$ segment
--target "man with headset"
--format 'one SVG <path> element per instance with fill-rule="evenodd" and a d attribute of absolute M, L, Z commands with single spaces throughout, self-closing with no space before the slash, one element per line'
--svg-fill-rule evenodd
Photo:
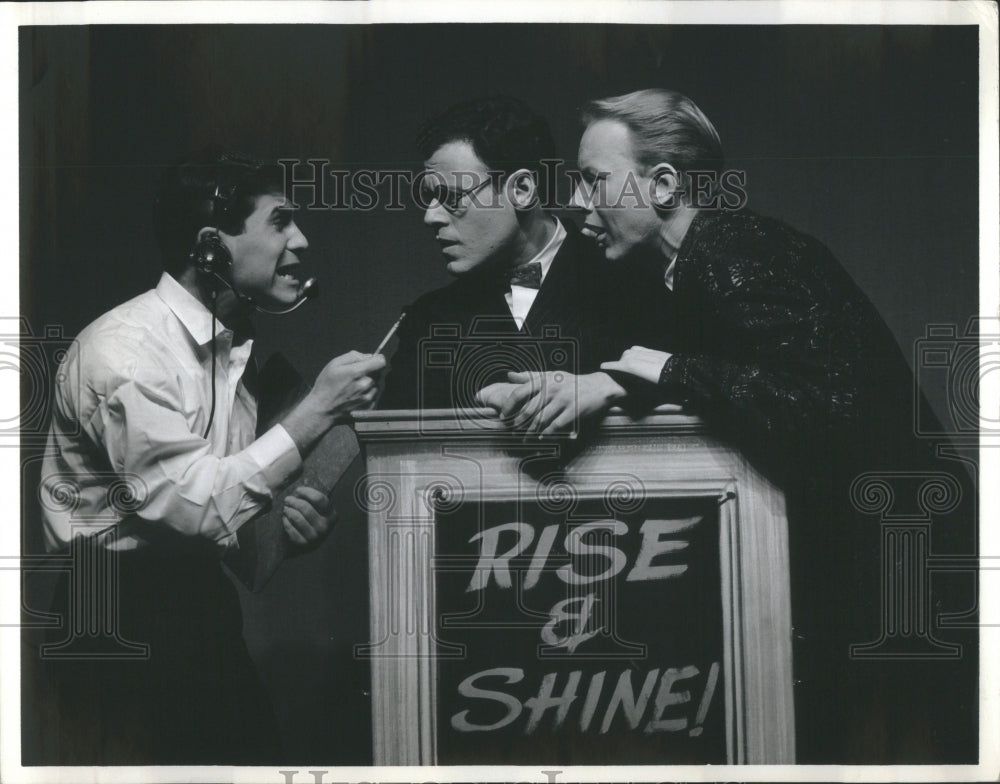
<path fill-rule="evenodd" d="M 83 330 L 61 366 L 40 490 L 47 548 L 55 553 L 82 546 L 92 548 L 97 562 L 113 551 L 119 580 L 115 599 L 100 622 L 120 641 L 149 646 L 146 659 L 119 661 L 102 654 L 80 661 L 51 660 L 44 663 L 58 699 L 57 733 L 60 762 L 82 764 L 247 764 L 277 761 L 277 732 L 243 639 L 239 596 L 221 568 L 221 559 L 238 551 L 237 530 L 264 510 L 300 469 L 303 458 L 343 415 L 372 403 L 376 390 L 372 375 L 384 367 L 385 358 L 352 352 L 333 359 L 319 374 L 312 389 L 282 420 L 257 436 L 257 375 L 252 349 L 251 312 L 286 313 L 303 302 L 315 284 L 300 278 L 300 255 L 309 247 L 284 196 L 282 168 L 240 156 L 205 154 L 164 172 L 154 207 L 156 235 L 165 266 L 157 287 L 109 311 Z M 306 486 L 287 494 L 281 515 L 285 535 L 301 550 L 320 543 L 334 516 L 326 494 Z M 67 584 L 56 592 L 68 626 L 73 622 Z"/>

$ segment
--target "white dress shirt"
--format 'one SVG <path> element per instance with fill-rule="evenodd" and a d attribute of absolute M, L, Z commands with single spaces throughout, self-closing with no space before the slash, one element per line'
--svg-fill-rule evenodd
<path fill-rule="evenodd" d="M 539 289 L 521 286 L 512 284 L 505 297 L 508 306 L 519 330 L 521 329 L 533 303 L 538 295 Z M 525 263 L 539 262 L 541 267 L 541 277 L 542 283 L 567 234 L 561 222 L 557 220 L 553 235 L 543 249 L 533 258 Z"/>
<path fill-rule="evenodd" d="M 252 340 L 233 347 L 233 333 L 216 321 L 215 413 L 207 439 L 203 435 L 208 425 L 212 392 L 212 315 L 208 309 L 165 272 L 156 287 L 102 315 L 79 335 L 60 366 L 40 490 L 46 545 L 51 550 L 66 550 L 72 537 L 116 528 L 118 550 L 144 546 L 143 525 L 117 524 L 132 513 L 146 521 L 226 546 L 235 546 L 237 529 L 262 509 L 302 465 L 296 445 L 279 424 L 254 441 L 258 405 L 241 380 L 250 356 Z M 131 487 L 138 500 L 131 502 L 125 487 Z"/>

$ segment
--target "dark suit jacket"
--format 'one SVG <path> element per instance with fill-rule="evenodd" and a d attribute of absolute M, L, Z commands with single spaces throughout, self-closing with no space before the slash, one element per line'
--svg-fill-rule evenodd
<path fill-rule="evenodd" d="M 914 378 L 885 322 L 824 245 L 782 223 L 746 211 L 703 213 L 695 218 L 678 252 L 673 294 L 660 285 L 636 292 L 643 299 L 634 342 L 673 353 L 660 375 L 661 392 L 703 417 L 715 433 L 734 444 L 785 490 L 788 508 L 792 581 L 798 762 L 967 762 L 976 752 L 976 639 L 974 631 L 934 630 L 938 611 L 960 612 L 975 606 L 974 585 L 934 580 L 927 596 L 929 630 L 964 645 L 961 661 L 865 660 L 849 656 L 850 645 L 876 641 L 883 623 L 881 521 L 851 504 L 851 481 L 867 471 L 901 477 L 896 490 L 907 491 L 905 472 L 947 473 L 964 485 L 966 499 L 975 499 L 964 469 L 953 461 L 935 460 L 928 445 L 913 435 Z M 931 551 L 969 554 L 975 551 L 975 509 L 968 503 L 933 520 Z M 913 639 L 907 644 L 912 652 L 928 641 Z"/>
<path fill-rule="evenodd" d="M 384 409 L 473 408 L 475 393 L 485 385 L 506 379 L 509 370 L 564 370 L 575 374 L 595 371 L 602 361 L 617 358 L 626 346 L 625 295 L 630 287 L 616 280 L 616 270 L 605 260 L 599 247 L 581 235 L 573 224 L 563 221 L 568 234 L 552 263 L 520 332 L 504 299 L 510 285 L 498 269 L 466 275 L 443 288 L 425 294 L 406 309 L 407 316 L 399 332 L 399 342 L 378 407 Z"/>

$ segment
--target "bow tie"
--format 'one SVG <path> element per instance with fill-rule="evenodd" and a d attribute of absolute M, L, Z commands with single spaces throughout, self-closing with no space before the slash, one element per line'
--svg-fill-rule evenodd
<path fill-rule="evenodd" d="M 528 288 L 539 289 L 541 284 L 541 266 L 540 262 L 535 261 L 521 265 L 510 270 L 508 276 L 510 284 Z"/>

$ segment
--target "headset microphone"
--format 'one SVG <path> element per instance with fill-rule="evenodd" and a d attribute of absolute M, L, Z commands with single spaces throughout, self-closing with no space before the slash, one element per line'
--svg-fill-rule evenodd
<path fill-rule="evenodd" d="M 309 299 L 315 299 L 319 293 L 319 281 L 314 277 L 306 280 L 301 288 L 296 302 L 288 308 L 276 310 L 262 307 L 251 297 L 242 294 L 223 273 L 232 267 L 232 257 L 228 249 L 218 234 L 207 234 L 200 239 L 189 256 L 197 270 L 214 278 L 233 292 L 239 300 L 253 306 L 257 311 L 270 315 L 282 315 L 290 313 L 297 309 Z"/>
<path fill-rule="evenodd" d="M 302 286 L 298 295 L 298 301 L 286 309 L 278 310 L 265 309 L 256 304 L 252 299 L 250 301 L 256 310 L 263 313 L 271 315 L 284 315 L 292 312 L 300 307 L 309 299 L 314 299 L 318 297 L 320 288 L 318 280 L 314 277 L 306 280 Z"/>
<path fill-rule="evenodd" d="M 210 274 L 234 293 L 239 301 L 250 305 L 257 311 L 269 315 L 283 315 L 293 312 L 303 305 L 307 300 L 317 298 L 319 294 L 319 281 L 315 278 L 308 278 L 302 286 L 295 303 L 285 309 L 271 309 L 260 306 L 253 298 L 239 292 L 233 284 L 217 272 L 213 270 Z"/>

